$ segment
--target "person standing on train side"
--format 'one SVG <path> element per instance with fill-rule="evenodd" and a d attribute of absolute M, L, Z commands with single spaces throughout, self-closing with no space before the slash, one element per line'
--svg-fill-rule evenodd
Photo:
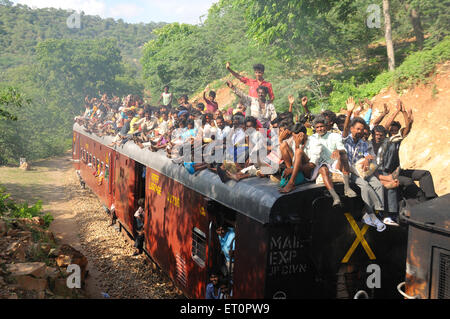
<path fill-rule="evenodd" d="M 216 232 L 218 236 L 221 247 L 222 252 L 225 258 L 225 269 L 223 269 L 223 274 L 230 274 L 230 266 L 232 274 L 233 270 L 232 264 L 234 263 L 234 257 L 233 259 L 235 247 L 235 235 L 234 228 L 230 227 L 227 227 L 222 223 L 217 226 Z"/>
<path fill-rule="evenodd" d="M 207 284 L 206 288 L 206 292 L 205 299 L 219 299 L 220 294 L 219 281 L 219 273 L 215 270 L 211 270 L 210 275 L 210 283 Z"/>
<path fill-rule="evenodd" d="M 133 254 L 133 257 L 137 255 L 142 254 L 143 250 L 144 238 L 144 214 L 145 200 L 142 198 L 138 200 L 138 208 L 135 213 L 134 215 L 135 219 L 135 229 L 136 233 L 135 238 L 135 243 L 134 248 L 135 246 L 136 250 Z"/>
<path fill-rule="evenodd" d="M 272 103 L 275 97 L 273 92 L 272 85 L 270 82 L 265 81 L 263 77 L 264 75 L 265 68 L 263 64 L 256 64 L 253 66 L 255 77 L 255 79 L 251 79 L 243 76 L 232 70 L 230 66 L 230 62 L 226 62 L 226 69 L 235 77 L 240 81 L 249 87 L 249 91 L 248 95 L 254 98 L 258 98 L 257 90 L 259 86 L 263 86 L 267 87 L 269 96 L 270 103 L 271 101 Z"/>

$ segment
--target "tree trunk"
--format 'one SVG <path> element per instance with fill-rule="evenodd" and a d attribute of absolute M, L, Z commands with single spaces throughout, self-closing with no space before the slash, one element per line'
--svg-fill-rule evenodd
<path fill-rule="evenodd" d="M 385 38 L 387 50 L 388 62 L 388 66 L 390 71 L 394 70 L 395 68 L 395 60 L 394 49 L 392 39 L 391 16 L 390 18 L 389 7 L 390 7 L 389 0 L 383 0 L 383 11 L 385 22 Z"/>
<path fill-rule="evenodd" d="M 423 28 L 421 24 L 420 14 L 417 10 L 413 8 L 410 12 L 410 16 L 416 40 L 417 45 L 420 50 L 423 49 L 424 39 L 424 33 Z M 406 5 L 407 11 L 409 6 L 407 3 Z"/>

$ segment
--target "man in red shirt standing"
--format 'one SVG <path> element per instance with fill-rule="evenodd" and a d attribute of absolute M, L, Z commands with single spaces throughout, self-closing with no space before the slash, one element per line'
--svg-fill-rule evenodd
<path fill-rule="evenodd" d="M 256 79 L 252 79 L 242 76 L 230 68 L 230 62 L 226 62 L 226 68 L 231 74 L 242 82 L 249 87 L 249 96 L 256 98 L 258 98 L 257 89 L 260 86 L 264 86 L 268 88 L 268 91 L 270 102 L 273 102 L 274 96 L 272 86 L 270 82 L 265 81 L 263 77 L 264 73 L 264 69 L 265 69 L 263 64 L 257 64 L 253 66 L 255 74 Z"/>

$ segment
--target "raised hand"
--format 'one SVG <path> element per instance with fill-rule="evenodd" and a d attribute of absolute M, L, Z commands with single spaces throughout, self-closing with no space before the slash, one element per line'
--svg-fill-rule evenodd
<path fill-rule="evenodd" d="M 399 98 L 397 101 L 397 106 L 396 104 L 397 110 L 398 111 L 400 112 L 402 110 L 403 106 L 402 102 Z"/>
<path fill-rule="evenodd" d="M 373 107 L 373 102 L 366 98 L 364 99 L 365 103 L 367 103 L 369 107 L 369 109 L 372 109 Z"/>
<path fill-rule="evenodd" d="M 226 62 L 226 69 L 229 69 L 230 67 L 230 62 Z"/>
<path fill-rule="evenodd" d="M 355 110 L 356 105 L 354 100 L 353 97 L 349 97 L 346 102 L 347 109 L 348 111 L 352 111 L 353 112 L 354 108 Z"/>
<path fill-rule="evenodd" d="M 295 99 L 293 95 L 289 95 L 288 98 L 289 103 L 292 104 L 295 102 Z"/>
<path fill-rule="evenodd" d="M 303 97 L 302 98 L 301 102 L 303 107 L 305 107 L 308 102 L 308 98 L 305 96 Z"/>

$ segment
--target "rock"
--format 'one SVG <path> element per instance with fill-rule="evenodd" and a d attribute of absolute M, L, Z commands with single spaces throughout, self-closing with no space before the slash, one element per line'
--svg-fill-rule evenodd
<path fill-rule="evenodd" d="M 24 240 L 29 240 L 30 242 L 32 238 L 32 234 L 31 231 L 21 231 L 17 232 L 15 236 L 20 238 Z"/>
<path fill-rule="evenodd" d="M 9 244 L 6 250 L 6 254 L 8 255 L 12 255 L 13 254 L 20 248 L 21 244 L 19 241 L 12 242 L 14 243 Z"/>
<path fill-rule="evenodd" d="M 65 255 L 59 255 L 55 260 L 58 267 L 66 267 L 71 264 L 72 264 L 72 260 L 71 256 Z"/>
<path fill-rule="evenodd" d="M 21 231 L 18 229 L 9 229 L 7 233 L 7 236 L 11 236 L 12 237 L 17 236 L 15 235 Z"/>
<path fill-rule="evenodd" d="M 24 244 L 19 241 L 15 241 L 8 246 L 6 250 L 6 254 L 10 256 L 15 260 L 20 262 L 24 262 L 26 259 L 26 248 Z"/>
<path fill-rule="evenodd" d="M 51 249 L 51 245 L 47 243 L 40 243 L 40 248 L 45 254 L 49 254 L 49 253 Z"/>
<path fill-rule="evenodd" d="M 66 267 L 71 264 L 76 264 L 80 266 L 81 270 L 81 280 L 84 281 L 87 266 L 88 262 L 87 258 L 80 252 L 67 244 L 63 244 L 59 249 L 58 253 L 58 257 L 56 257 L 56 262 L 59 267 Z"/>
<path fill-rule="evenodd" d="M 55 280 L 54 286 L 52 291 L 55 295 L 60 296 L 67 297 L 71 297 L 76 293 L 76 289 L 74 288 L 69 288 L 67 285 L 66 279 L 62 278 L 59 278 Z"/>
<path fill-rule="evenodd" d="M 21 276 L 17 277 L 17 283 L 20 289 L 29 290 L 39 291 L 39 292 L 43 291 L 47 288 L 47 284 L 48 284 L 46 279 L 38 278 L 34 278 L 30 276 Z"/>
<path fill-rule="evenodd" d="M 7 271 L 11 273 L 10 276 L 14 277 L 27 276 L 32 276 L 36 278 L 44 278 L 46 273 L 46 267 L 45 263 L 41 262 L 31 262 L 29 263 L 22 263 L 10 264 L 6 265 L 6 267 Z"/>
<path fill-rule="evenodd" d="M 39 216 L 35 216 L 37 217 L 34 217 L 31 219 L 34 224 L 38 225 L 43 226 L 45 223 L 43 218 Z"/>

